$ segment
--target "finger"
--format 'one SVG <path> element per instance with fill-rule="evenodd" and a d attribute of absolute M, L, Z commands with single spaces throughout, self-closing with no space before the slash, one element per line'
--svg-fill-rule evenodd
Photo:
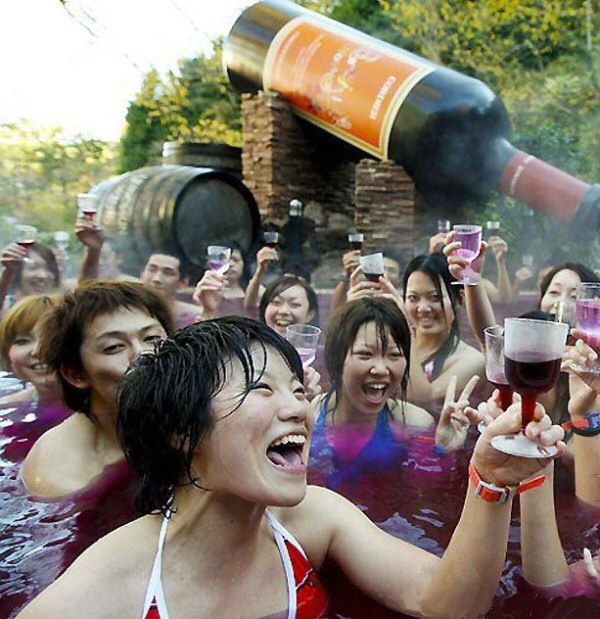
<path fill-rule="evenodd" d="M 456 389 L 457 379 L 457 375 L 452 375 L 448 384 L 446 391 L 444 403 L 444 407 L 448 406 L 449 404 L 454 403 Z"/>
<path fill-rule="evenodd" d="M 456 251 L 461 248 L 461 243 L 459 242 L 451 242 L 446 244 L 443 250 L 443 253 L 448 256 L 452 254 Z"/>
<path fill-rule="evenodd" d="M 362 266 L 359 264 L 354 270 L 350 276 L 350 284 L 352 287 L 356 286 L 358 282 L 358 278 L 362 272 Z"/>
<path fill-rule="evenodd" d="M 521 427 L 521 406 L 513 404 L 504 412 L 490 422 L 485 431 L 486 436 L 489 438 L 499 435 L 506 434 L 514 434 L 518 433 Z"/>
<path fill-rule="evenodd" d="M 470 424 L 469 420 L 467 416 L 459 412 L 455 412 L 450 415 L 450 419 L 458 424 L 462 427 L 464 427 L 470 425 Z"/>
<path fill-rule="evenodd" d="M 474 374 L 467 383 L 463 389 L 461 394 L 459 397 L 459 401 L 468 401 L 480 377 Z"/>
<path fill-rule="evenodd" d="M 537 440 L 541 433 L 547 430 L 552 427 L 552 421 L 548 415 L 544 415 L 540 421 L 533 421 L 529 423 L 525 429 L 526 435 L 533 440 Z"/>
<path fill-rule="evenodd" d="M 562 427 L 557 425 L 553 425 L 548 429 L 543 431 L 539 434 L 537 438 L 538 442 L 546 446 L 554 445 L 560 441 L 564 440 L 564 431 Z"/>
<path fill-rule="evenodd" d="M 594 564 L 593 558 L 591 553 L 588 548 L 583 548 L 583 561 L 587 572 L 590 577 L 596 580 L 600 578 L 600 574 L 596 568 Z"/>

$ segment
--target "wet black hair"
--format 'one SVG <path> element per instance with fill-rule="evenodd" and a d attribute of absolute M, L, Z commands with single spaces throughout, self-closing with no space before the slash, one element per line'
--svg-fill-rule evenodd
<path fill-rule="evenodd" d="M 264 324 L 246 317 L 230 316 L 190 325 L 177 331 L 173 336 L 159 343 L 153 353 L 141 355 L 126 374 L 120 386 L 119 399 L 118 436 L 128 462 L 140 477 L 136 505 L 142 513 L 160 512 L 167 517 L 170 513 L 174 489 L 179 486 L 192 484 L 206 491 L 192 471 L 193 456 L 215 423 L 211 415 L 212 399 L 227 383 L 230 360 L 239 360 L 244 372 L 246 386 L 237 403 L 231 407 L 230 415 L 239 408 L 252 388 L 259 382 L 267 362 L 268 347 L 280 354 L 301 383 L 303 379 L 302 365 L 296 349 L 286 340 Z M 257 345 L 263 353 L 258 368 L 252 357 Z"/>
<path fill-rule="evenodd" d="M 250 260 L 247 253 L 243 247 L 240 243 L 234 240 L 231 240 L 223 244 L 224 246 L 229 247 L 232 251 L 236 250 L 240 253 L 243 263 L 243 267 L 242 272 L 239 279 L 239 283 L 242 289 L 245 291 L 251 278 Z"/>
<path fill-rule="evenodd" d="M 342 386 L 342 379 L 343 369 L 347 354 L 354 344 L 359 329 L 364 324 L 374 322 L 376 326 L 377 334 L 383 350 L 387 350 L 389 344 L 388 331 L 396 345 L 400 348 L 406 361 L 406 368 L 401 381 L 400 388 L 401 400 L 405 398 L 407 385 L 409 380 L 411 340 L 410 328 L 404 315 L 395 302 L 390 299 L 378 297 L 356 299 L 339 307 L 330 318 L 325 345 L 325 357 L 326 365 L 331 381 L 330 393 L 335 393 L 337 402 Z"/>
<path fill-rule="evenodd" d="M 403 299 L 406 300 L 407 288 L 407 283 L 411 274 L 418 271 L 428 275 L 434 286 L 440 300 L 442 310 L 444 310 L 444 303 L 440 281 L 441 280 L 449 297 L 454 318 L 450 328 L 450 334 L 440 349 L 436 352 L 433 364 L 432 376 L 439 376 L 446 360 L 456 349 L 459 343 L 458 309 L 462 301 L 460 287 L 452 284 L 455 279 L 450 273 L 445 255 L 441 252 L 435 252 L 430 254 L 417 256 L 408 264 L 404 273 L 402 286 L 403 292 Z"/>
<path fill-rule="evenodd" d="M 273 299 L 286 290 L 296 285 L 301 286 L 305 291 L 308 300 L 309 310 L 313 312 L 313 316 L 307 324 L 318 326 L 320 318 L 319 313 L 318 299 L 316 293 L 310 284 L 301 276 L 291 274 L 287 274 L 273 280 L 266 288 L 261 298 L 259 306 L 259 316 L 261 321 L 265 323 L 265 315 L 267 306 Z"/>

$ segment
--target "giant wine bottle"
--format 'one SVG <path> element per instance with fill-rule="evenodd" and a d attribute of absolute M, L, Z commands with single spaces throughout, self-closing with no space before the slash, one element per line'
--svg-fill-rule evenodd
<path fill-rule="evenodd" d="M 540 211 L 555 215 L 567 222 L 575 217 L 587 226 L 597 226 L 600 185 L 591 186 L 542 161 L 515 148 L 509 143 L 510 123 L 504 105 L 496 94 L 482 82 L 436 64 L 289 2 L 281 0 L 263 0 L 246 9 L 236 21 L 225 43 L 224 62 L 231 84 L 242 92 L 277 91 L 290 102 L 296 114 L 366 153 L 401 164 L 412 177 L 418 190 L 430 205 L 464 204 L 485 198 L 490 190 L 497 189 Z"/>

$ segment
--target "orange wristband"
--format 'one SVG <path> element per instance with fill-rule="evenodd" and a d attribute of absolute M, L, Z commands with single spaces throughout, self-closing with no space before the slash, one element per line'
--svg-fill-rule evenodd
<path fill-rule="evenodd" d="M 484 482 L 480 477 L 471 460 L 469 464 L 469 477 L 471 481 L 476 487 L 475 494 L 485 501 L 502 504 L 516 495 L 520 494 L 528 490 L 542 485 L 546 479 L 545 475 L 538 476 L 528 481 L 515 485 L 508 485 L 504 487 L 500 487 Z"/>

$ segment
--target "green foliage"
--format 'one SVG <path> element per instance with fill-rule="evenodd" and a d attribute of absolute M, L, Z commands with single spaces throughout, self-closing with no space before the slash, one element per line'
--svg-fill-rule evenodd
<path fill-rule="evenodd" d="M 7 227 L 5 217 L 16 218 L 21 222 L 35 225 L 42 232 L 41 241 L 48 241 L 44 233 L 61 229 L 71 230 L 75 222 L 77 193 L 88 191 L 91 187 L 114 173 L 116 154 L 114 145 L 97 140 L 80 137 L 66 138 L 59 128 L 38 128 L 25 121 L 0 125 L 0 221 L 4 222 L 0 228 L 0 234 L 5 241 L 10 237 L 10 231 Z"/>
<path fill-rule="evenodd" d="M 120 171 L 123 172 L 156 162 L 160 157 L 160 149 L 163 141 L 221 142 L 236 146 L 241 145 L 240 97 L 230 86 L 222 70 L 221 41 L 216 41 L 214 55 L 182 60 L 177 73 L 171 72 L 161 78 L 154 69 L 146 76 L 142 88 L 128 109 L 126 129 L 121 140 Z"/>

